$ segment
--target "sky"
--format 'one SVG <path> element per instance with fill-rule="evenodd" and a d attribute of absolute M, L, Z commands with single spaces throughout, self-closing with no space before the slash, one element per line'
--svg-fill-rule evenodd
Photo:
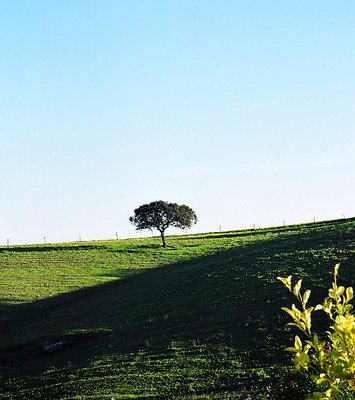
<path fill-rule="evenodd" d="M 197 0 L 0 0 L 0 166 L 2 194 L 0 198 L 0 244 L 15 244 L 107 239 L 143 236 L 128 222 L 136 207 L 157 200 L 186 204 L 195 210 L 199 221 L 190 233 L 261 227 L 355 216 L 355 3 L 350 0 L 279 1 Z"/>

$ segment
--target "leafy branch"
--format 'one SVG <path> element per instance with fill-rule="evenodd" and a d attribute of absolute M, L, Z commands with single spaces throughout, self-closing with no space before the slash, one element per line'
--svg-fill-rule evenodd
<path fill-rule="evenodd" d="M 305 338 L 303 343 L 299 336 L 295 335 L 293 346 L 284 349 L 295 354 L 293 360 L 296 370 L 307 375 L 316 383 L 319 390 L 313 393 L 309 398 L 321 400 L 336 399 L 345 390 L 355 390 L 355 317 L 353 313 L 353 306 L 349 303 L 354 297 L 354 292 L 352 287 L 339 286 L 337 280 L 339 268 L 339 263 L 334 268 L 332 287 L 328 291 L 328 295 L 322 303 L 314 307 L 307 306 L 311 291 L 307 289 L 302 295 L 301 290 L 302 280 L 298 280 L 296 284 L 292 287 L 292 275 L 286 278 L 277 277 L 296 298 L 302 307 L 298 308 L 293 303 L 290 309 L 282 306 L 282 310 L 289 314 L 293 321 L 287 324 L 300 330 Z M 323 335 L 326 340 L 320 340 L 318 335 L 312 331 L 312 314 L 316 311 L 323 311 L 329 318 L 330 323 L 329 328 Z"/>

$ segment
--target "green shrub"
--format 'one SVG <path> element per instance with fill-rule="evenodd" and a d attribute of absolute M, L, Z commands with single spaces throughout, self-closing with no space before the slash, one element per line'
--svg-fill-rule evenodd
<path fill-rule="evenodd" d="M 353 307 L 350 303 L 354 296 L 353 287 L 338 286 L 337 280 L 339 264 L 334 267 L 334 276 L 332 286 L 328 291 L 328 296 L 324 299 L 323 304 L 312 307 L 306 306 L 312 291 L 306 290 L 302 295 L 301 290 L 302 279 L 292 286 L 292 275 L 285 278 L 277 277 L 297 299 L 302 308 L 297 308 L 293 303 L 291 308 L 282 307 L 282 309 L 292 317 L 293 321 L 286 325 L 297 327 L 302 332 L 303 340 L 295 334 L 293 346 L 285 349 L 295 354 L 293 359 L 295 370 L 310 377 L 317 386 L 317 391 L 310 395 L 307 399 L 332 399 L 341 398 L 346 392 L 355 397 L 355 317 L 353 313 Z M 324 312 L 328 316 L 330 328 L 318 335 L 312 330 L 312 313 L 319 310 Z"/>

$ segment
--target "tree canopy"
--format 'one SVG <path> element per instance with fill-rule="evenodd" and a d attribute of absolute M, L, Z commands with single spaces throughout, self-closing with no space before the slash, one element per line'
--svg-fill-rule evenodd
<path fill-rule="evenodd" d="M 160 200 L 145 204 L 134 210 L 134 215 L 129 218 L 131 223 L 136 226 L 136 230 L 157 229 L 160 233 L 162 241 L 163 247 L 166 247 L 165 234 L 165 230 L 169 227 L 174 227 L 182 229 L 189 228 L 198 221 L 195 213 L 188 205 L 179 205 L 175 203 L 171 203 Z"/>

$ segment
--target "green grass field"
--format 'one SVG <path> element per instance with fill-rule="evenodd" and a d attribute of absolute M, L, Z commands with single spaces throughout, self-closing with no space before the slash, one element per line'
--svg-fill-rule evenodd
<path fill-rule="evenodd" d="M 254 399 L 274 398 L 273 389 L 283 377 L 287 386 L 286 366 L 290 358 L 283 350 L 293 333 L 284 327 L 288 317 L 279 308 L 290 305 L 293 300 L 275 276 L 292 274 L 297 278 L 303 278 L 305 287 L 312 289 L 311 304 L 325 296 L 331 281 L 334 263 L 341 262 L 340 278 L 345 284 L 354 286 L 355 246 L 355 219 L 256 230 L 167 237 L 167 249 L 160 248 L 160 238 L 86 242 L 51 245 L 0 247 L 0 324 L 1 331 L 0 354 L 0 399 L 246 399 L 248 394 Z M 285 398 L 291 399 L 288 389 L 284 387 Z"/>

